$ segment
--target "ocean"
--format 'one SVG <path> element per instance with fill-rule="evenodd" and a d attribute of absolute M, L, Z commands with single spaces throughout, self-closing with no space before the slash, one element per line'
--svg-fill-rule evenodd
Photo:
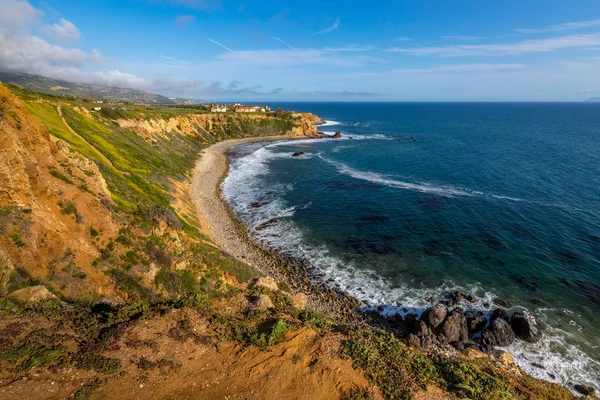
<path fill-rule="evenodd" d="M 576 383 L 591 385 L 600 390 L 600 246 L 600 103 L 287 103 L 277 105 L 284 109 L 312 112 L 328 121 L 318 129 L 327 133 L 342 132 L 343 138 L 252 144 L 235 147 L 230 154 L 230 172 L 223 184 L 223 195 L 256 242 L 287 255 L 309 261 L 315 279 L 347 291 L 374 307 L 384 306 L 384 313 L 421 311 L 448 291 L 460 290 L 474 294 L 480 300 L 469 307 L 489 311 L 495 309 L 494 299 L 508 301 L 510 311 L 530 310 L 544 328 L 544 338 L 535 345 L 518 341 L 507 349 L 521 368 L 536 377 L 565 384 Z M 301 157 L 292 157 L 293 152 L 305 152 Z"/>

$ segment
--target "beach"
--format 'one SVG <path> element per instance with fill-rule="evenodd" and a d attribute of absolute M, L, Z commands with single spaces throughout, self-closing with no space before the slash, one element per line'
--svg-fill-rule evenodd
<path fill-rule="evenodd" d="M 238 260 L 255 268 L 259 273 L 272 277 L 280 283 L 285 282 L 294 293 L 302 292 L 307 295 L 309 308 L 330 316 L 343 319 L 354 319 L 358 316 L 354 309 L 359 302 L 347 294 L 340 293 L 322 284 L 318 286 L 314 285 L 305 266 L 293 260 L 284 260 L 275 252 L 259 247 L 249 238 L 246 226 L 239 222 L 228 205 L 222 198 L 221 185 L 229 170 L 227 151 L 233 147 L 244 144 L 260 142 L 287 140 L 304 140 L 312 138 L 304 136 L 267 136 L 223 141 L 204 149 L 195 167 L 193 176 L 191 194 L 196 205 L 203 230 L 221 250 Z"/>

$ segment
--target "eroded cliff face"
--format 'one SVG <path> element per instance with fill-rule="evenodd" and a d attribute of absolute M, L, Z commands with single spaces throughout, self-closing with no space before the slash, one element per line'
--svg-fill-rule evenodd
<path fill-rule="evenodd" d="M 95 163 L 75 152 L 65 143 L 50 136 L 48 132 L 26 109 L 24 104 L 0 84 L 0 234 L 0 291 L 4 290 L 9 281 L 16 286 L 23 285 L 36 281 L 50 280 L 58 287 L 64 285 L 64 294 L 85 293 L 112 294 L 106 276 L 90 268 L 93 261 L 98 255 L 97 245 L 100 240 L 90 234 L 94 230 L 103 233 L 104 241 L 117 234 L 118 226 L 112 219 L 112 214 L 102 202 L 109 203 L 109 195 L 106 184 Z"/>
<path fill-rule="evenodd" d="M 290 124 L 279 127 L 275 123 L 274 117 L 266 114 L 218 113 L 208 113 L 204 114 L 190 114 L 177 116 L 166 119 L 159 118 L 143 119 L 117 119 L 119 127 L 131 129 L 140 135 L 150 139 L 154 137 L 168 138 L 170 134 L 175 133 L 190 135 L 199 135 L 207 140 L 209 136 L 213 136 L 221 130 L 228 129 L 238 129 L 250 134 L 271 135 L 283 134 L 301 136 L 314 137 L 318 136 L 316 124 L 321 122 L 320 118 L 310 113 L 295 113 L 290 116 Z"/>

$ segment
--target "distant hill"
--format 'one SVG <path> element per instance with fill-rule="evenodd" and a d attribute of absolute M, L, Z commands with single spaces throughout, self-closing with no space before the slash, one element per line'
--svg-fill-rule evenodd
<path fill-rule="evenodd" d="M 594 98 L 590 98 L 584 101 L 587 102 L 600 102 L 600 97 L 596 97 Z"/>
<path fill-rule="evenodd" d="M 177 98 L 171 98 L 164 96 L 139 90 L 98 85 L 63 81 L 49 78 L 43 76 L 21 73 L 4 72 L 0 71 L 0 82 L 9 83 L 37 92 L 55 95 L 59 95 L 70 96 L 78 98 L 92 98 L 102 100 L 115 100 L 135 103 L 154 104 L 183 105 L 190 105 L 203 103 L 206 101 Z"/>

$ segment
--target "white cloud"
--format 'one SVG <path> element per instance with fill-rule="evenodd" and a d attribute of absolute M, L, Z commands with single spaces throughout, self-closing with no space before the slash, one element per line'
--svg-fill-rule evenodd
<path fill-rule="evenodd" d="M 153 3 L 166 3 L 170 4 L 174 6 L 180 6 L 190 8 L 199 11 L 217 11 L 222 9 L 222 0 L 146 0 Z"/>
<path fill-rule="evenodd" d="M 233 50 L 229 48 L 217 41 L 210 38 L 207 38 L 205 39 L 217 45 L 230 52 L 233 52 Z"/>
<path fill-rule="evenodd" d="M 575 35 L 535 40 L 528 40 L 515 43 L 505 44 L 460 45 L 455 45 L 439 47 L 391 48 L 387 51 L 415 55 L 431 55 L 451 57 L 456 56 L 490 56 L 513 55 L 528 53 L 549 52 L 565 49 L 580 49 L 600 45 L 600 34 L 588 34 L 586 35 Z"/>
<path fill-rule="evenodd" d="M 44 13 L 30 5 L 27 1 L 19 0 L 0 0 L 0 26 L 5 29 L 11 32 L 19 32 L 27 30 L 29 26 L 38 22 L 43 14 Z"/>
<path fill-rule="evenodd" d="M 78 49 L 68 49 L 58 45 L 51 44 L 43 39 L 36 36 L 22 35 L 14 36 L 0 30 L 0 67 L 11 70 L 34 71 L 37 73 L 48 72 L 55 67 L 67 66 L 82 67 L 87 65 L 96 66 L 101 65 L 104 60 L 98 51 L 94 51 L 90 53 L 86 53 Z"/>
<path fill-rule="evenodd" d="M 342 20 L 338 17 L 331 26 L 330 26 L 324 30 L 313 33 L 313 35 L 318 35 L 328 33 L 338 29 L 341 21 Z"/>
<path fill-rule="evenodd" d="M 323 49 L 324 51 L 333 52 L 359 52 L 370 51 L 375 50 L 375 47 L 371 46 L 358 47 L 352 46 L 347 46 L 343 47 L 328 47 Z"/>
<path fill-rule="evenodd" d="M 273 37 L 271 38 L 277 41 L 278 41 L 288 47 L 292 50 L 295 50 L 295 48 L 293 47 L 288 43 L 282 39 L 281 39 L 277 37 Z"/>
<path fill-rule="evenodd" d="M 465 41 L 478 40 L 484 39 L 484 37 L 476 36 L 456 35 L 448 35 L 441 38 L 451 40 Z"/>
<path fill-rule="evenodd" d="M 597 20 L 592 20 L 566 23 L 554 25 L 545 28 L 537 29 L 516 29 L 517 32 L 522 33 L 528 34 L 550 32 L 555 32 L 572 30 L 581 29 L 600 26 L 600 19 L 595 19 Z"/>
<path fill-rule="evenodd" d="M 358 67 L 370 63 L 381 62 L 381 60 L 373 57 L 361 56 L 347 57 L 343 57 L 325 49 L 324 50 L 314 49 L 300 49 L 290 50 L 284 49 L 282 50 L 249 50 L 229 52 L 219 55 L 214 63 L 218 63 L 221 65 L 231 65 L 249 67 L 277 68 L 314 65 L 345 67 Z"/>
<path fill-rule="evenodd" d="M 64 43 L 68 43 L 74 40 L 78 40 L 81 38 L 81 34 L 77 27 L 71 22 L 61 18 L 60 20 L 60 24 L 56 24 L 56 23 L 51 26 L 46 26 L 42 28 L 42 32 L 46 33 L 56 41 Z"/>
<path fill-rule="evenodd" d="M 179 63 L 179 64 L 192 65 L 193 63 L 179 59 L 168 56 L 162 55 L 161 53 L 160 58 L 170 61 L 173 61 Z"/>

